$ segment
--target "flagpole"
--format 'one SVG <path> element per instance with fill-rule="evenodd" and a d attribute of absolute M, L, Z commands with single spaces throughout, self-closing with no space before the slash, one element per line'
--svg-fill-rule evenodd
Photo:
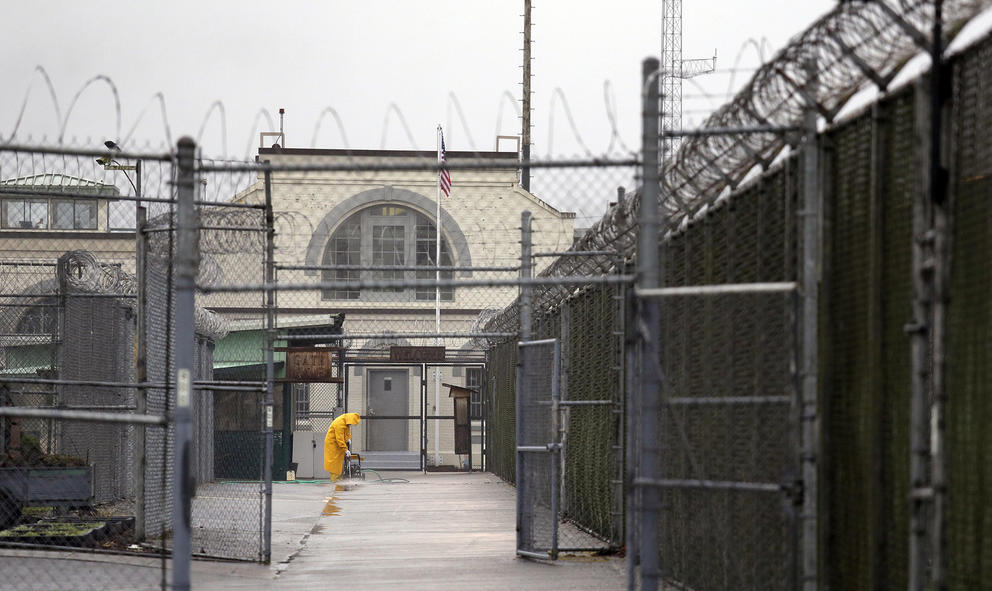
<path fill-rule="evenodd" d="M 435 255 L 436 279 L 439 283 L 441 278 L 440 269 L 441 245 L 442 228 L 441 219 L 441 171 L 439 170 L 437 175 L 436 200 L 436 250 Z M 440 367 L 435 365 L 435 397 L 434 412 L 435 416 L 434 425 L 435 461 L 436 465 L 440 465 L 440 420 L 436 418 L 439 414 L 440 398 Z M 440 287 L 438 283 L 435 289 L 435 311 L 436 333 L 440 336 L 441 328 L 440 305 Z M 438 164 L 441 165 L 441 137 L 442 131 L 440 123 L 437 127 L 436 139 Z M 442 343 L 439 336 L 435 338 L 437 346 Z"/>

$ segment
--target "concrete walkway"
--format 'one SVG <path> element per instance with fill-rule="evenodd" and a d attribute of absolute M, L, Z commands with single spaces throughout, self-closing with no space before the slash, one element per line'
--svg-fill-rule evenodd
<path fill-rule="evenodd" d="M 515 557 L 515 489 L 491 474 L 382 472 L 381 476 L 368 472 L 366 481 L 348 481 L 344 484 L 314 483 L 274 483 L 272 565 L 194 560 L 192 570 L 193 589 L 288 589 L 299 590 L 337 588 L 360 589 L 534 589 L 544 591 L 559 589 L 622 589 L 624 585 L 624 560 L 618 557 L 566 556 L 554 563 L 532 561 Z M 36 551 L 4 550 L 0 552 L 0 589 L 103 588 L 157 589 L 161 580 L 161 561 L 144 557 L 85 553 L 40 553 Z"/>
<path fill-rule="evenodd" d="M 316 484 L 275 484 L 273 516 L 273 565 L 269 568 L 258 566 L 194 562 L 194 581 L 197 589 L 322 589 L 339 585 L 355 589 L 582 589 L 622 589 L 624 585 L 624 562 L 620 558 L 585 556 L 566 557 L 553 564 L 515 558 L 515 490 L 491 474 L 383 472 L 381 477 L 369 472 L 365 481 L 348 481 L 344 485 Z"/>

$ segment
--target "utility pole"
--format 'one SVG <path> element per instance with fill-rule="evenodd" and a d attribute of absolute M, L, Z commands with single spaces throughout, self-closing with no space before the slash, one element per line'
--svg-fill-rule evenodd
<path fill-rule="evenodd" d="M 523 63 L 522 129 L 522 157 L 523 165 L 521 175 L 521 185 L 525 190 L 530 191 L 530 169 L 529 164 L 530 158 L 531 136 L 531 23 L 531 0 L 524 0 Z"/>

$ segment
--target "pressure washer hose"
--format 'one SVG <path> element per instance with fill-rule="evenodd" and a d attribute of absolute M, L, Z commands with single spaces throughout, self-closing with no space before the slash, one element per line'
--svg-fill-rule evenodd
<path fill-rule="evenodd" d="M 409 483 L 410 481 L 404 478 L 384 478 L 376 471 L 371 469 L 363 468 L 361 472 L 370 472 L 376 475 L 378 479 L 370 482 L 374 483 L 397 484 L 400 483 Z M 311 480 L 296 479 L 292 480 L 273 480 L 273 484 L 292 484 L 296 483 L 307 484 L 325 484 L 329 482 L 328 479 Z M 247 482 L 261 482 L 259 481 L 221 481 L 220 484 L 241 484 Z M 335 482 L 340 483 L 340 481 Z"/>
<path fill-rule="evenodd" d="M 371 472 L 375 474 L 379 479 L 371 482 L 376 483 L 384 483 L 388 484 L 405 483 L 409 483 L 410 481 L 404 478 L 384 478 L 376 471 L 371 469 L 363 468 L 361 472 Z"/>

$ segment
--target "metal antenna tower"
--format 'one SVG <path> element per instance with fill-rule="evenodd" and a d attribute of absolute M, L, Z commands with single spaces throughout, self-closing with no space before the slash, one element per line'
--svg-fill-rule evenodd
<path fill-rule="evenodd" d="M 682 60 L 682 0 L 662 0 L 661 63 L 661 72 L 659 76 L 660 91 L 662 103 L 661 124 L 663 154 L 674 154 L 681 142 L 681 137 L 666 137 L 666 133 L 678 132 L 682 131 L 682 80 L 713 72 L 716 64 L 716 52 L 712 58 Z"/>

